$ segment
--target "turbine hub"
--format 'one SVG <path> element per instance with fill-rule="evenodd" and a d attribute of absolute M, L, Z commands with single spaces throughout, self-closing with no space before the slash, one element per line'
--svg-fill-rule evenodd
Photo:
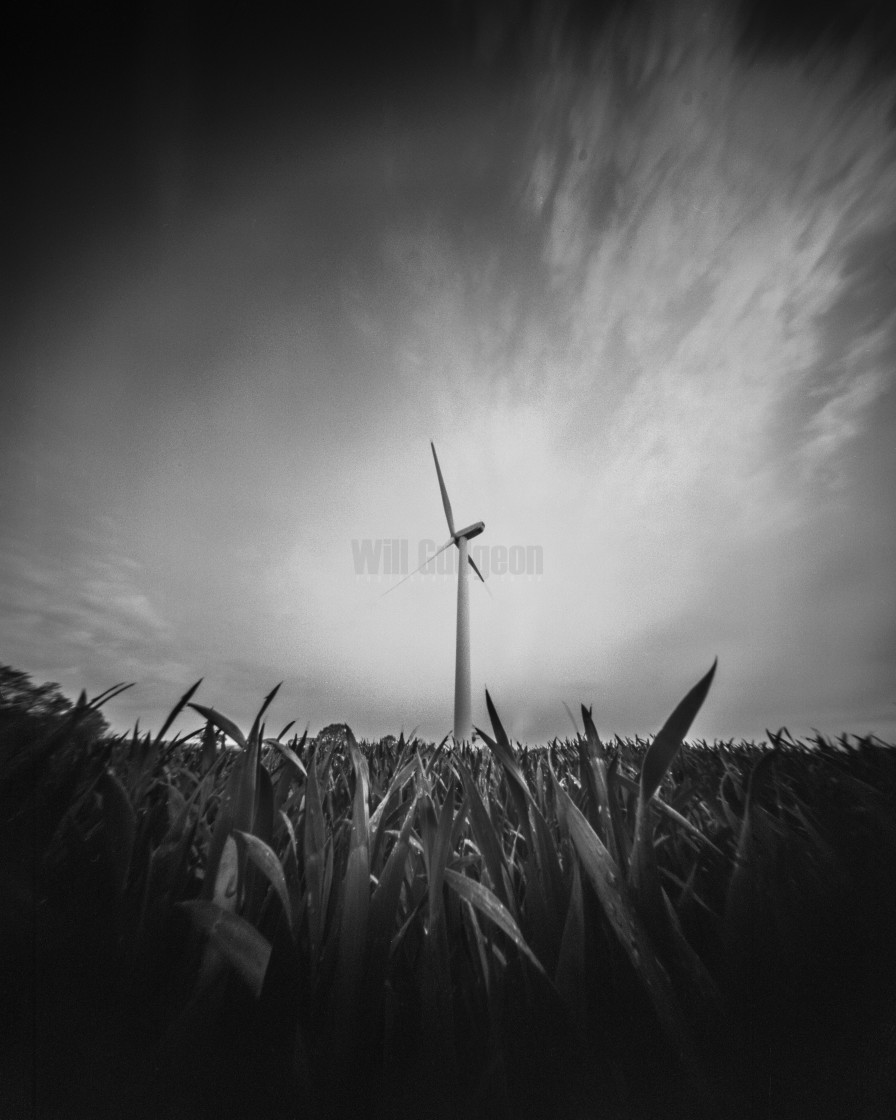
<path fill-rule="evenodd" d="M 454 538 L 456 543 L 462 538 L 471 539 L 477 536 L 483 532 L 485 527 L 484 522 L 479 521 L 455 533 Z"/>

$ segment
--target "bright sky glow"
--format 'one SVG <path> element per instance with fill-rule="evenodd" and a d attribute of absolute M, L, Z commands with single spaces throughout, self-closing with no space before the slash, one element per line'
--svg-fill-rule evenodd
<path fill-rule="evenodd" d="M 348 722 L 360 737 L 414 729 L 438 739 L 451 728 L 456 578 L 418 575 L 382 598 L 397 577 L 356 575 L 352 542 L 406 539 L 412 568 L 421 543 L 448 537 L 428 443 L 435 440 L 458 527 L 483 519 L 482 546 L 540 546 L 544 571 L 470 587 L 475 722 L 484 727 L 486 686 L 513 737 L 536 742 L 572 731 L 562 705 L 591 704 L 601 733 L 652 733 L 718 654 L 718 676 L 692 733 L 699 737 L 763 737 L 766 727 L 896 735 L 896 526 L 893 519 L 896 326 L 896 150 L 893 73 L 871 69 L 865 47 L 748 55 L 724 6 L 660 4 L 610 20 L 584 44 L 545 15 L 520 66 L 490 70 L 486 30 L 478 32 L 479 67 L 442 71 L 387 96 L 356 97 L 317 117 L 297 100 L 257 121 L 217 131 L 199 157 L 170 121 L 145 149 L 162 185 L 135 219 L 110 208 L 55 253 L 46 249 L 3 349 L 8 417 L 0 480 L 0 658 L 72 693 L 136 681 L 106 712 L 116 727 L 158 727 L 180 694 L 202 675 L 199 700 L 248 725 L 266 692 L 284 680 L 268 725 Z"/>

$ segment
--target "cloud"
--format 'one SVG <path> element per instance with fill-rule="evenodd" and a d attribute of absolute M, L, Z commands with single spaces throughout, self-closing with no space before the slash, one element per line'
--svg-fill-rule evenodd
<path fill-rule="evenodd" d="M 891 125 L 892 83 L 870 81 L 857 55 L 752 63 L 737 50 L 734 27 L 714 9 L 669 4 L 617 20 L 587 58 L 556 45 L 526 107 L 535 109 L 516 192 L 516 215 L 531 286 L 518 286 L 518 261 L 498 237 L 471 244 L 446 225 L 404 229 L 404 254 L 391 254 L 391 266 L 408 276 L 414 315 L 407 331 L 408 379 L 437 399 L 441 439 L 461 465 L 458 487 L 490 499 L 487 533 L 529 534 L 546 548 L 545 585 L 527 592 L 524 629 L 499 603 L 490 623 L 500 636 L 486 643 L 485 664 L 502 664 L 510 681 L 541 648 L 553 651 L 539 670 L 545 694 L 586 659 L 595 665 L 677 625 L 697 645 L 696 619 L 705 619 L 704 647 L 721 629 L 733 651 L 757 619 L 793 619 L 810 608 L 798 589 L 811 583 L 812 540 L 832 531 L 844 508 L 823 498 L 849 490 L 855 452 L 893 382 L 894 325 L 884 269 L 862 245 L 889 235 L 896 166 Z M 765 577 L 737 604 L 727 591 L 744 565 L 756 565 Z M 859 648 L 865 611 L 840 621 Z M 720 603 L 710 625 L 700 605 L 707 593 Z M 789 666 L 796 689 L 811 692 L 811 669 L 802 677 Z M 769 665 L 786 669 L 786 655 L 766 650 Z M 786 580 L 777 558 L 791 548 Z M 571 617 L 578 633 L 563 651 Z M 869 318 L 869 296 L 875 296 L 881 312 Z M 736 664 L 750 677 L 742 650 Z"/>
<path fill-rule="evenodd" d="M 138 681 L 143 685 L 175 679 L 180 666 L 175 652 L 175 630 L 147 589 L 143 565 L 123 551 L 107 525 L 97 522 L 89 527 L 56 526 L 53 550 L 41 549 L 41 531 L 35 524 L 6 537 L 0 557 L 0 597 L 4 621 L 4 633 L 10 653 L 25 670 L 39 675 L 45 671 L 74 694 L 83 688 L 98 693 L 121 679 Z M 127 708 L 130 701 L 118 701 L 119 712 Z"/>
<path fill-rule="evenodd" d="M 883 695 L 884 636 L 895 603 L 880 574 L 894 550 L 881 512 L 891 499 L 876 464 L 887 464 L 896 362 L 893 83 L 866 72 L 857 54 L 750 61 L 720 6 L 658 3 L 610 17 L 600 38 L 572 38 L 547 5 L 523 67 L 487 81 L 437 83 L 426 97 L 364 105 L 324 129 L 303 128 L 301 152 L 288 113 L 253 145 L 209 153 L 221 185 L 184 200 L 173 229 L 138 240 L 114 228 L 70 264 L 80 295 L 48 281 L 23 336 L 6 492 L 12 515 L 2 562 L 8 633 L 26 668 L 64 664 L 74 687 L 138 678 L 122 712 L 163 711 L 202 673 L 207 701 L 246 721 L 279 678 L 287 678 L 278 704 L 311 720 L 360 719 L 362 732 L 424 719 L 445 730 L 453 675 L 454 588 L 415 580 L 384 601 L 351 570 L 353 539 L 443 539 L 444 520 L 427 443 L 436 440 L 458 521 L 485 520 L 484 544 L 541 546 L 544 578 L 531 583 L 490 576 L 493 597 L 474 591 L 474 678 L 504 699 L 515 732 L 542 736 L 565 724 L 560 701 L 595 698 L 615 726 L 637 728 L 645 694 L 658 696 L 652 722 L 720 653 L 719 724 L 758 721 L 730 683 L 738 679 L 768 698 L 789 679 L 803 711 L 835 692 L 831 637 L 841 632 L 852 694 L 864 696 L 861 665 Z"/>
<path fill-rule="evenodd" d="M 577 408 L 583 397 L 621 411 L 614 425 L 624 443 L 652 412 L 655 422 L 715 451 L 710 435 L 725 418 L 726 441 L 737 440 L 737 452 L 764 456 L 763 440 L 782 395 L 803 383 L 826 342 L 821 321 L 838 297 L 851 248 L 863 232 L 887 222 L 896 181 L 896 164 L 888 118 L 894 90 L 888 86 L 868 90 L 857 62 L 751 66 L 736 53 L 733 30 L 724 11 L 673 4 L 619 19 L 596 47 L 584 68 L 567 58 L 540 91 L 534 158 L 523 192 L 523 209 L 542 215 L 544 256 L 566 337 L 561 367 Z M 865 378 L 861 398 L 868 407 L 886 381 Z M 814 438 L 812 414 L 804 417 L 810 439 Z M 628 367 L 620 372 L 609 367 L 615 358 Z M 865 331 L 859 345 L 872 344 Z"/>

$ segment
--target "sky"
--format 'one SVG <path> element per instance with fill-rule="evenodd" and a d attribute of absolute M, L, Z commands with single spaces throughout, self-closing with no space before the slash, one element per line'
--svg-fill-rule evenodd
<path fill-rule="evenodd" d="M 388 3 L 297 22 L 285 8 L 159 4 L 152 8 L 36 5 L 14 17 L 23 72 L 12 79 L 0 343 L 4 429 L 0 450 L 0 660 L 76 695 L 134 681 L 104 712 L 116 730 L 157 729 L 183 692 L 202 676 L 197 698 L 247 727 L 268 691 L 282 680 L 267 729 L 347 721 L 360 738 L 415 731 L 436 741 L 452 729 L 457 574 L 434 565 L 388 591 L 448 534 L 429 444 L 435 442 L 458 526 L 484 520 L 478 556 L 487 583 L 470 585 L 473 723 L 487 729 L 486 687 L 512 737 L 533 743 L 573 733 L 566 706 L 591 705 L 600 734 L 651 735 L 718 656 L 718 671 L 693 737 L 764 739 L 766 730 L 896 735 L 896 34 L 881 5 L 637 3 Z"/>

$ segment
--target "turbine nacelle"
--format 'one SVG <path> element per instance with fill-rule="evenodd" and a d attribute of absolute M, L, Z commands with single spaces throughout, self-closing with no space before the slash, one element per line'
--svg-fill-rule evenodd
<path fill-rule="evenodd" d="M 454 543 L 457 544 L 461 538 L 472 539 L 480 534 L 484 531 L 484 522 L 479 521 L 453 534 Z"/>

